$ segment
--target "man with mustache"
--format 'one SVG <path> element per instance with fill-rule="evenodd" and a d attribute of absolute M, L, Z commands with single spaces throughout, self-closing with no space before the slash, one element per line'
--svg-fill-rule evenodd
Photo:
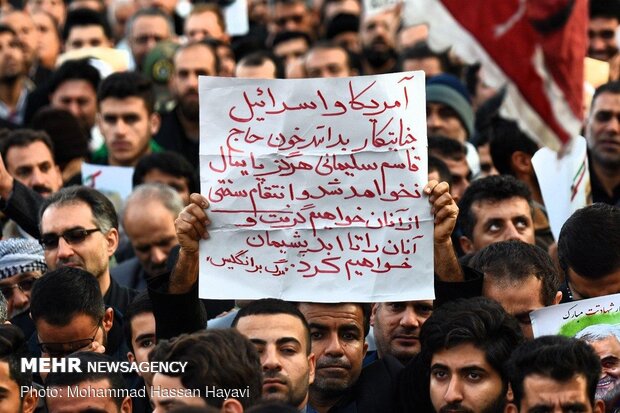
<path fill-rule="evenodd" d="M 170 111 L 162 114 L 162 122 L 160 130 L 155 139 L 163 148 L 176 152 L 184 156 L 194 167 L 198 168 L 199 125 L 198 76 L 216 76 L 219 71 L 219 63 L 214 49 L 206 43 L 198 41 L 189 43 L 180 47 L 175 53 L 173 59 L 174 69 L 170 79 L 169 89 L 176 103 L 175 107 Z"/>
<path fill-rule="evenodd" d="M 403 411 L 433 411 L 437 413 L 502 413 L 507 402 L 508 382 L 503 365 L 517 346 L 523 342 L 524 338 L 516 319 L 505 312 L 499 304 L 486 298 L 478 297 L 469 299 L 460 299 L 444 304 L 434 311 L 422 327 L 420 333 L 421 351 L 414 361 L 405 367 L 399 385 L 402 393 L 400 397 Z"/>
<path fill-rule="evenodd" d="M 615 206 L 620 206 L 620 82 L 615 81 L 604 84 L 597 89 L 592 100 L 590 112 L 586 122 L 585 135 L 588 146 L 589 160 L 593 202 L 604 202 Z"/>
<path fill-rule="evenodd" d="M 620 381 L 620 328 L 616 325 L 600 324 L 586 327 L 578 333 L 575 337 L 588 343 L 594 350 L 600 359 L 602 369 L 601 374 L 596 387 L 596 399 L 605 402 L 606 407 L 606 411 L 613 411 L 620 399 L 620 386 L 618 385 Z"/>
<path fill-rule="evenodd" d="M 293 304 L 277 299 L 262 299 L 253 302 L 239 310 L 232 324 L 255 345 L 261 358 L 261 363 L 263 371 L 263 399 L 282 401 L 294 407 L 301 412 L 307 412 L 308 394 L 309 385 L 314 381 L 315 373 L 315 355 L 311 352 L 310 331 L 308 325 L 303 315 Z"/>
<path fill-rule="evenodd" d="M 620 22 L 620 1 L 616 0 L 591 0 L 589 6 L 588 39 L 588 50 L 587 55 L 592 58 L 607 61 L 611 61 L 613 57 L 617 55 L 618 51 L 618 47 L 615 34 Z"/>
<path fill-rule="evenodd" d="M 380 12 L 368 13 L 363 19 L 360 30 L 360 37 L 363 51 L 362 56 L 362 63 L 364 74 L 372 75 L 393 72 L 397 62 L 396 41 L 396 37 L 399 24 L 399 11 L 394 9 L 390 9 Z"/>
<path fill-rule="evenodd" d="M 54 159 L 52 141 L 45 132 L 26 129 L 19 129 L 10 132 L 3 141 L 0 150 L 8 175 L 5 187 L 10 191 L 11 196 L 3 198 L 9 203 L 13 195 L 18 194 L 29 188 L 43 197 L 47 197 L 61 188 L 62 184 L 62 177 L 61 172 Z M 9 221 L 3 230 L 3 237 L 8 238 L 14 237 L 23 238 L 29 238 L 28 233 L 14 221 Z M 35 193 L 31 195 L 40 199 Z M 12 214 L 6 214 L 12 219 Z"/>

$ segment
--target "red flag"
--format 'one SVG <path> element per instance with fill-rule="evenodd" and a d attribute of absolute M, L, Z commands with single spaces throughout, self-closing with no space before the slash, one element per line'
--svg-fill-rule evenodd
<path fill-rule="evenodd" d="M 506 116 L 517 120 L 522 129 L 540 144 L 559 150 L 581 131 L 583 112 L 583 67 L 587 44 L 586 37 L 588 13 L 586 0 L 408 0 L 407 11 L 410 23 L 427 22 L 430 28 L 429 41 L 431 46 L 438 49 L 451 46 L 454 53 L 469 63 L 480 62 L 482 66 L 482 76 L 489 85 L 496 87 L 507 86 L 507 93 L 502 109 Z"/>

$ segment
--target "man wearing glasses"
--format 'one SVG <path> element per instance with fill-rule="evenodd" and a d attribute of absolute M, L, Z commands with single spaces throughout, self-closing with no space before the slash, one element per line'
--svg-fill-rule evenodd
<path fill-rule="evenodd" d="M 120 322 L 113 309 L 105 306 L 96 281 L 88 272 L 78 268 L 62 267 L 47 273 L 36 282 L 32 291 L 32 303 L 29 311 L 36 327 L 37 341 L 42 357 L 63 357 L 78 351 L 90 351 L 107 354 L 118 360 L 126 360 L 127 347 L 124 343 Z"/>
<path fill-rule="evenodd" d="M 73 267 L 88 271 L 97 281 L 105 304 L 123 312 L 136 294 L 136 292 L 121 286 L 110 276 L 109 260 L 117 248 L 119 239 L 117 215 L 112 204 L 105 196 L 94 189 L 82 186 L 73 186 L 61 190 L 46 199 L 41 208 L 40 222 L 41 242 L 44 252 L 45 260 L 49 269 L 53 270 L 64 267 Z"/>
<path fill-rule="evenodd" d="M 34 328 L 28 314 L 30 306 L 31 290 L 35 280 L 40 277 L 47 267 L 44 259 L 43 250 L 36 240 L 12 238 L 0 241 L 0 291 L 6 299 L 8 315 L 12 323 L 20 327 L 27 338 L 33 332 Z"/>

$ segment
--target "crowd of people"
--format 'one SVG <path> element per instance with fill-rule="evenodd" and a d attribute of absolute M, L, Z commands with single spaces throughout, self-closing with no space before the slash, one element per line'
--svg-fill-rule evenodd
<path fill-rule="evenodd" d="M 370 11 L 358 0 L 248 0 L 249 33 L 232 36 L 224 17 L 227 1 L 185 3 L 178 0 L 8 0 L 0 3 L 0 221 L 0 412 L 290 412 L 313 413 L 394 412 L 467 413 L 616 412 L 620 407 L 620 326 L 590 325 L 572 338 L 553 336 L 534 338 L 530 312 L 566 302 L 620 293 L 620 109 L 619 52 L 620 0 L 590 0 L 586 56 L 609 64 L 609 79 L 595 90 L 582 126 L 587 145 L 593 204 L 577 210 L 564 224 L 558 239 L 554 239 L 532 159 L 540 144 L 499 112 L 506 91 L 489 87 L 480 76 L 480 64 L 466 65 L 449 50 L 430 50 L 427 26 L 404 26 L 400 6 Z M 333 297 L 333 303 L 288 302 L 271 297 L 254 301 L 198 299 L 199 241 L 210 237 L 209 204 L 199 189 L 199 75 L 265 79 L 339 77 L 380 74 L 414 70 L 425 71 L 428 148 L 428 182 L 422 191 L 434 216 L 433 251 L 435 300 L 366 303 L 348 302 L 346 296 Z M 132 192 L 121 207 L 83 182 L 83 163 L 133 167 Z M 139 365 L 145 369 L 80 371 L 24 367 L 24 360 L 49 360 L 73 359 L 79 365 Z"/>

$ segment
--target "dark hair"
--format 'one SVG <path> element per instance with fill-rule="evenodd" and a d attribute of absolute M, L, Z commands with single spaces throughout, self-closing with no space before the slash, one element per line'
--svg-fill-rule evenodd
<path fill-rule="evenodd" d="M 177 153 L 169 151 L 164 152 L 152 153 L 144 156 L 140 159 L 135 167 L 132 179 L 132 186 L 135 187 L 143 183 L 146 175 L 151 171 L 155 169 L 178 178 L 184 178 L 187 180 L 190 193 L 199 192 L 199 183 L 196 169 L 181 155 Z"/>
<path fill-rule="evenodd" d="M 441 181 L 445 181 L 452 187 L 452 176 L 448 167 L 445 162 L 438 158 L 434 156 L 430 155 L 428 158 L 428 172 L 430 173 L 436 171 L 439 175 Z"/>
<path fill-rule="evenodd" d="M 275 78 L 280 79 L 285 78 L 285 72 L 284 65 L 281 59 L 274 55 L 271 51 L 261 50 L 249 54 L 245 56 L 238 62 L 237 66 L 254 67 L 259 67 L 266 63 L 264 62 L 270 61 L 274 64 L 275 68 Z"/>
<path fill-rule="evenodd" d="M 611 81 L 600 86 L 596 89 L 591 101 L 592 103 L 591 108 L 594 108 L 594 103 L 598 97 L 600 95 L 604 93 L 620 94 L 620 81 Z"/>
<path fill-rule="evenodd" d="M 140 98 L 143 101 L 149 115 L 154 112 L 155 98 L 151 82 L 142 74 L 135 72 L 118 72 L 110 75 L 102 81 L 98 89 L 97 98 L 99 106 L 102 101 L 108 98 L 123 99 L 134 97 Z"/>
<path fill-rule="evenodd" d="M 336 306 L 342 304 L 352 304 L 358 306 L 362 310 L 363 320 L 362 319 L 364 337 L 366 337 L 370 330 L 370 322 L 372 306 L 370 303 L 315 303 L 321 305 L 328 305 L 326 306 L 332 305 Z M 295 303 L 298 305 L 303 303 Z M 307 303 L 310 304 L 316 304 L 314 303 Z"/>
<path fill-rule="evenodd" d="M 21 359 L 29 357 L 29 354 L 24 335 L 21 329 L 11 324 L 2 324 L 0 327 L 0 361 L 7 362 L 9 369 L 9 378 L 17 383 L 17 387 L 21 389 L 23 385 L 29 387 L 32 385 L 32 374 L 27 369 L 22 370 L 21 365 Z M 22 392 L 20 392 L 20 399 L 24 399 L 21 396 Z"/>
<path fill-rule="evenodd" d="M 294 407 L 281 401 L 275 400 L 262 400 L 251 408 L 245 412 L 247 413 L 298 413 L 299 411 Z"/>
<path fill-rule="evenodd" d="M 490 143 L 490 153 L 492 158 L 493 164 L 500 174 L 516 175 L 511 166 L 511 159 L 514 152 L 521 151 L 529 155 L 533 156 L 540 147 L 522 131 L 521 131 L 516 122 L 498 117 L 493 120 L 487 129 L 480 132 L 480 136 L 481 140 L 487 139 Z"/>
<path fill-rule="evenodd" d="M 457 161 L 465 159 L 467 152 L 465 145 L 454 139 L 438 135 L 433 135 L 428 137 L 428 148 L 429 154 L 433 154 L 435 156 L 448 158 Z"/>
<path fill-rule="evenodd" d="M 294 304 L 279 299 L 267 298 L 253 301 L 246 306 L 240 309 L 236 315 L 232 323 L 232 327 L 236 327 L 241 318 L 254 315 L 271 315 L 286 314 L 298 318 L 301 322 L 305 331 L 307 347 L 305 352 L 309 355 L 311 352 L 311 347 L 310 328 L 304 316 Z"/>
<path fill-rule="evenodd" d="M 74 27 L 95 26 L 101 27 L 107 39 L 112 39 L 113 37 L 112 30 L 108 21 L 102 14 L 94 10 L 86 8 L 77 8 L 79 9 L 72 10 L 67 13 L 66 20 L 63 27 L 62 38 L 63 42 L 66 42 L 71 32 Z"/>
<path fill-rule="evenodd" d="M 89 316 L 96 322 L 102 319 L 105 313 L 105 306 L 97 279 L 90 273 L 82 269 L 62 266 L 45 274 L 40 278 L 36 280 L 32 289 L 30 304 L 30 311 L 31 317 L 36 324 L 39 319 L 56 326 L 65 326 L 69 324 L 74 316 L 81 314 Z"/>
<path fill-rule="evenodd" d="M 620 0 L 590 0 L 589 5 L 589 15 L 590 19 L 598 17 L 609 18 L 615 18 L 620 22 Z"/>
<path fill-rule="evenodd" d="M 46 209 L 51 206 L 59 206 L 76 204 L 81 202 L 86 204 L 90 207 L 95 225 L 105 234 L 113 228 L 118 229 L 118 218 L 113 205 L 107 197 L 96 190 L 89 187 L 76 185 L 61 189 L 44 200 L 39 211 L 39 223 L 41 222 L 41 218 Z"/>
<path fill-rule="evenodd" d="M 20 128 L 8 132 L 7 135 L 0 140 L 0 150 L 5 166 L 7 163 L 7 154 L 12 147 L 26 147 L 36 142 L 42 142 L 49 150 L 53 159 L 54 155 L 54 147 L 50 138 L 46 132 L 37 130 Z"/>
<path fill-rule="evenodd" d="M 439 53 L 432 50 L 428 45 L 426 41 L 421 40 L 400 52 L 397 64 L 397 70 L 402 72 L 406 60 L 417 59 L 436 58 L 439 62 L 440 66 L 442 72 L 446 72 L 449 66 L 449 60 L 446 52 Z"/>
<path fill-rule="evenodd" d="M 49 373 L 46 379 L 45 384 L 47 388 L 58 387 L 66 387 L 75 386 L 87 382 L 96 382 L 106 380 L 113 391 L 109 392 L 110 397 L 119 410 L 124 399 L 122 390 L 127 388 L 121 372 L 116 372 L 105 369 L 92 371 L 85 367 L 90 363 L 109 363 L 114 360 L 107 355 L 86 351 L 84 352 L 77 352 L 68 357 L 75 359 L 79 359 L 82 372 L 73 371 L 63 372 L 53 372 Z"/>
<path fill-rule="evenodd" d="M 601 371 L 601 361 L 590 345 L 580 340 L 561 336 L 544 336 L 527 342 L 516 349 L 512 354 L 507 364 L 507 369 L 514 397 L 514 402 L 519 408 L 524 395 L 524 380 L 531 375 L 540 375 L 557 381 L 564 382 L 569 380 L 577 374 L 585 377 L 587 383 L 586 387 L 589 400 L 592 405 L 594 404 L 596 389 Z"/>
<path fill-rule="evenodd" d="M 308 47 L 312 46 L 312 41 L 310 37 L 306 32 L 298 31 L 282 31 L 275 34 L 271 43 L 271 47 L 272 51 L 278 44 L 288 41 L 296 39 L 301 39 L 305 41 Z"/>
<path fill-rule="evenodd" d="M 240 389 L 249 389 L 248 397 L 243 397 L 237 400 L 246 408 L 250 406 L 261 398 L 262 388 L 262 370 L 260 358 L 254 345 L 235 329 L 222 329 L 196 332 L 192 334 L 184 334 L 170 340 L 160 341 L 149 356 L 149 360 L 163 362 L 173 361 L 182 362 L 188 362 L 184 372 L 166 374 L 173 377 L 180 377 L 181 382 L 185 388 L 198 391 L 209 406 L 221 407 L 225 399 L 216 397 L 207 397 L 205 390 L 206 386 L 219 388 Z"/>
<path fill-rule="evenodd" d="M 602 203 L 597 203 L 578 210 L 571 215 L 562 227 L 558 241 L 558 256 L 561 268 L 567 275 L 569 267 L 582 277 L 593 279 L 605 277 L 620 268 L 620 208 Z"/>
<path fill-rule="evenodd" d="M 521 282 L 533 276 L 542 281 L 542 287 L 540 293 L 541 302 L 546 306 L 552 305 L 561 283 L 557 270 L 547 252 L 535 245 L 528 244 L 519 240 L 509 240 L 491 244 L 478 251 L 470 260 L 468 264 L 473 268 L 483 273 L 485 278 L 489 277 L 495 280 L 505 280 L 515 282 Z"/>
<path fill-rule="evenodd" d="M 4 24 L 0 24 L 0 34 L 5 33 L 9 33 L 13 35 L 13 36 L 17 38 L 17 33 L 9 26 Z"/>
<path fill-rule="evenodd" d="M 516 319 L 510 315 L 496 302 L 483 297 L 477 297 L 468 299 L 459 299 L 445 304 L 436 309 L 421 327 L 420 336 L 422 356 L 429 367 L 433 354 L 444 349 L 450 349 L 463 344 L 470 344 L 484 352 L 486 360 L 501 376 L 506 387 L 508 380 L 503 365 L 515 348 L 524 341 L 521 329 Z"/>
<path fill-rule="evenodd" d="M 88 158 L 89 152 L 88 142 L 89 138 L 86 132 L 80 126 L 79 122 L 72 113 L 66 110 L 47 106 L 43 108 L 36 113 L 31 122 L 32 128 L 45 131 L 54 143 L 54 158 L 62 170 L 68 162 L 76 158 Z"/>
<path fill-rule="evenodd" d="M 134 352 L 132 341 L 132 327 L 131 322 L 136 316 L 147 313 L 153 313 L 153 305 L 147 292 L 143 291 L 136 296 L 127 307 L 123 316 L 123 331 L 126 342 L 130 351 Z"/>
<path fill-rule="evenodd" d="M 472 207 L 475 202 L 488 201 L 496 202 L 505 200 L 516 197 L 525 199 L 529 204 L 531 200 L 531 194 L 529 188 L 522 182 L 511 176 L 505 175 L 496 175 L 474 180 L 466 190 L 459 203 L 459 212 L 457 220 L 457 224 L 462 231 L 463 235 L 471 239 L 473 231 L 477 221 L 477 217 L 473 211 Z"/>
<path fill-rule="evenodd" d="M 90 84 L 95 92 L 97 91 L 101 80 L 101 76 L 98 70 L 90 64 L 88 58 L 72 60 L 66 61 L 52 74 L 49 85 L 49 90 L 52 95 L 64 82 L 71 80 L 82 80 Z"/>

